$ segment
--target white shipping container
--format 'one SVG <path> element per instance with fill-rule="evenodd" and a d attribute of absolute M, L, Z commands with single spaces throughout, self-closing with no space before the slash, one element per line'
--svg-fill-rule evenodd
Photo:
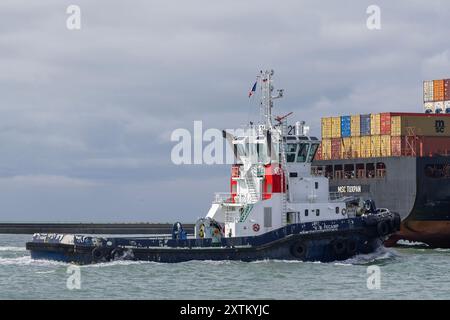
<path fill-rule="evenodd" d="M 425 111 L 430 110 L 431 110 L 431 113 L 434 113 L 434 103 L 432 102 L 425 102 L 424 105 L 424 109 Z"/>
<path fill-rule="evenodd" d="M 445 101 L 444 104 L 444 110 L 446 113 L 450 113 L 450 101 Z"/>
<path fill-rule="evenodd" d="M 436 113 L 442 113 L 444 110 L 444 102 L 442 101 L 438 101 L 440 102 L 435 102 L 434 105 L 434 109 Z"/>
<path fill-rule="evenodd" d="M 423 96 L 424 102 L 432 102 L 433 100 L 433 93 L 434 95 L 433 88 L 434 88 L 432 79 L 429 81 L 424 81 L 423 84 Z"/>

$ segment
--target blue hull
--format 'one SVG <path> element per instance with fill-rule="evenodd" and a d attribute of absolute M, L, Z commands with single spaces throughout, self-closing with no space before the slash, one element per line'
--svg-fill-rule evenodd
<path fill-rule="evenodd" d="M 392 217 L 371 221 L 361 218 L 355 218 L 312 223 L 294 224 L 257 236 L 233 238 L 222 238 L 220 242 L 213 243 L 211 239 L 187 239 L 183 240 L 171 239 L 127 238 L 99 238 L 75 236 L 74 244 L 68 244 L 60 243 L 57 238 L 52 241 L 36 239 L 32 242 L 27 243 L 27 249 L 31 251 L 31 258 L 53 260 L 81 264 L 87 264 L 122 259 L 171 263 L 182 262 L 192 260 L 230 260 L 251 261 L 272 259 L 312 261 L 327 262 L 346 259 L 361 253 L 370 253 L 377 249 L 388 234 L 395 232 L 399 227 L 399 218 Z M 380 224 L 384 224 L 386 228 L 380 228 Z"/>

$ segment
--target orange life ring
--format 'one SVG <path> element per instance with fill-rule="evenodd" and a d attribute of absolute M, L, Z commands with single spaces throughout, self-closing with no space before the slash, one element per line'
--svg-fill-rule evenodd
<path fill-rule="evenodd" d="M 258 224 L 253 224 L 253 226 L 252 227 L 254 232 L 258 232 L 260 229 L 260 225 Z"/>

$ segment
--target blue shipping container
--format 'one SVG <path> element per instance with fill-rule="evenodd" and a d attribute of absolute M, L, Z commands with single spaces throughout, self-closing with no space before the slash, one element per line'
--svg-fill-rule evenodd
<path fill-rule="evenodd" d="M 351 135 L 351 116 L 341 116 L 341 136 L 344 137 L 350 137 Z"/>
<path fill-rule="evenodd" d="M 361 136 L 366 136 L 371 135 L 371 118 L 370 114 L 368 115 L 361 115 L 360 118 L 360 128 Z"/>

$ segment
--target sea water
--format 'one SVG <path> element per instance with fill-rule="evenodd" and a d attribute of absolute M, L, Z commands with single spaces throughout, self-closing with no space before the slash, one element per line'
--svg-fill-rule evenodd
<path fill-rule="evenodd" d="M 32 238 L 27 235 L 0 235 L 0 299 L 450 299 L 450 249 L 430 249 L 414 245 L 397 248 L 383 248 L 372 254 L 357 256 L 346 261 L 327 263 L 280 261 L 239 262 L 235 261 L 193 261 L 173 264 L 121 261 L 79 267 L 75 273 L 70 264 L 47 261 L 32 260 L 29 253 L 25 249 L 25 242 Z M 75 283 L 69 279 L 76 274 L 78 278 Z M 379 271 L 375 275 L 372 270 Z"/>

